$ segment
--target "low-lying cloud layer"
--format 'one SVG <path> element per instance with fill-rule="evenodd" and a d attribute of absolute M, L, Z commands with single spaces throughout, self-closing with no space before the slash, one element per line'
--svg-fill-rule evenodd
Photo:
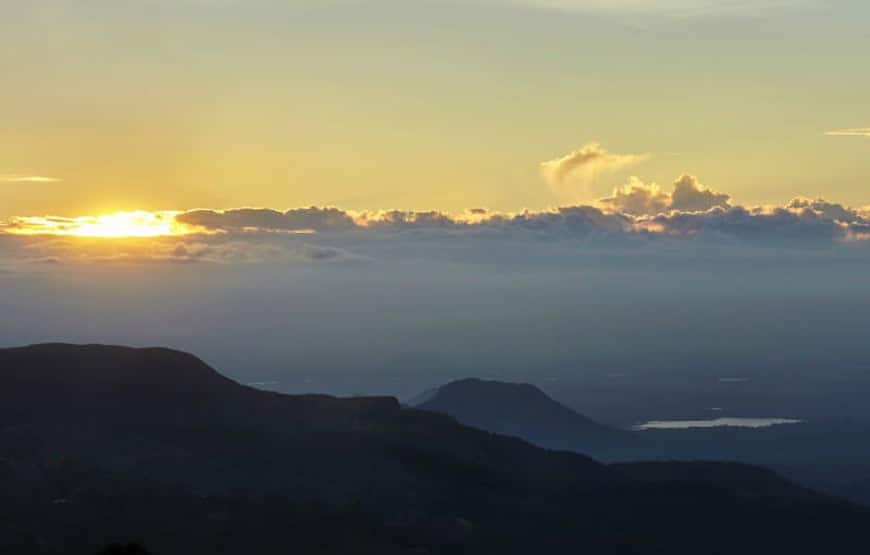
<path fill-rule="evenodd" d="M 462 214 L 452 214 L 436 211 L 411 211 L 353 212 L 332 208 L 313 207 L 282 212 L 267 209 L 199 210 L 177 214 L 176 219 L 185 225 L 212 233 L 249 233 L 306 232 L 316 234 L 376 234 L 380 237 L 407 232 L 443 233 L 509 237 L 519 234 L 565 238 L 613 238 L 617 237 L 651 239 L 659 237 L 712 240 L 726 238 L 759 242 L 831 242 L 865 239 L 870 231 L 870 216 L 866 209 L 855 209 L 821 199 L 796 198 L 782 206 L 742 206 L 733 204 L 730 195 L 704 187 L 695 176 L 684 175 L 675 180 L 672 192 L 665 192 L 654 184 L 646 185 L 635 178 L 595 205 L 569 205 L 547 210 L 504 213 L 475 209 Z"/>
<path fill-rule="evenodd" d="M 346 231 L 356 227 L 354 219 L 347 213 L 335 208 L 325 208 L 312 207 L 308 208 L 293 209 L 282 212 L 270 209 L 256 208 L 242 208 L 223 211 L 203 210 L 195 210 L 179 214 L 175 217 L 176 221 L 189 226 L 228 231 L 243 231 L 247 229 L 262 229 L 274 231 Z"/>
<path fill-rule="evenodd" d="M 498 240 L 509 246 L 514 241 L 536 241 L 521 248 L 528 249 L 547 241 L 609 248 L 669 244 L 784 246 L 797 249 L 839 245 L 870 245 L 870 208 L 852 208 L 822 199 L 796 198 L 781 206 L 740 206 L 727 194 L 708 188 L 692 175 L 683 175 L 676 179 L 670 192 L 635 178 L 595 204 L 562 206 L 546 210 L 505 213 L 474 209 L 457 215 L 438 211 L 388 211 L 354 212 L 332 207 L 309 207 L 282 211 L 260 208 L 221 210 L 201 209 L 183 212 L 136 212 L 81 218 L 22 217 L 0 225 L 0 260 L 34 263 L 83 262 L 181 262 L 240 263 L 284 260 L 309 263 L 370 261 L 378 257 L 368 253 L 392 243 L 399 247 L 392 252 L 412 253 L 424 244 L 430 254 L 433 243 L 445 249 L 471 249 Z M 554 163 L 554 175 L 570 175 L 577 167 L 613 156 L 593 149 Z"/>
<path fill-rule="evenodd" d="M 184 237 L 121 238 L 44 237 L 0 236 L 0 270 L 52 268 L 67 264 L 151 264 L 155 263 L 178 264 L 202 263 L 207 264 L 250 264 L 272 262 L 321 264 L 343 262 L 366 262 L 367 258 L 337 246 L 315 244 L 288 236 L 275 236 L 253 235 L 245 238 L 227 234 Z"/>

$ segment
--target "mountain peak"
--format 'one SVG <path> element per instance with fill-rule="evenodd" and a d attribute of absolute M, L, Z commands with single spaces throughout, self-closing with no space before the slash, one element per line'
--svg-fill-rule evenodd
<path fill-rule="evenodd" d="M 547 399 L 552 401 L 543 390 L 532 384 L 521 382 L 507 382 L 489 379 L 475 378 L 471 377 L 452 381 L 438 388 L 439 392 L 446 394 L 456 392 L 476 392 L 493 394 L 522 396 L 528 398 L 535 397 L 539 399 Z"/>
<path fill-rule="evenodd" d="M 515 383 L 475 378 L 467 378 L 447 383 L 425 396 L 417 408 L 448 414 L 465 424 L 497 433 L 519 437 L 546 447 L 565 449 L 582 449 L 586 446 L 630 437 L 628 433 L 619 431 L 595 422 L 553 399 L 537 386 L 527 383 Z"/>

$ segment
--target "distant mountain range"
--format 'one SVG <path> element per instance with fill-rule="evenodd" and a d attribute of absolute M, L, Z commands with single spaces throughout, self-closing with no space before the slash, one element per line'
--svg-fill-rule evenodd
<path fill-rule="evenodd" d="M 455 381 L 429 390 L 407 401 L 405 405 L 450 415 L 463 424 L 492 432 L 521 438 L 540 446 L 577 452 L 607 461 L 662 460 L 728 460 L 773 467 L 802 483 L 870 506 L 870 448 L 865 440 L 868 428 L 848 422 L 813 423 L 763 429 L 713 428 L 651 430 L 640 432 L 614 429 L 598 423 L 556 401 L 534 385 L 469 378 Z M 820 460 L 816 452 L 825 452 L 825 458 Z"/>
<path fill-rule="evenodd" d="M 584 446 L 597 451 L 611 445 L 621 445 L 632 442 L 634 438 L 630 432 L 614 429 L 598 423 L 554 400 L 537 387 L 530 384 L 504 382 L 471 378 L 451 382 L 428 392 L 409 402 L 417 408 L 447 414 L 464 424 L 496 433 L 523 438 L 535 444 L 548 448 L 583 451 Z"/>
<path fill-rule="evenodd" d="M 192 355 L 164 349 L 48 344 L 0 351 L 0 551 L 19 554 L 91 553 L 100 545 L 118 541 L 142 541 L 156 554 L 268 552 L 339 553 L 533 553 L 683 554 L 864 552 L 870 543 L 864 531 L 870 522 L 870 511 L 793 485 L 768 471 L 741 465 L 713 463 L 650 463 L 607 466 L 583 455 L 545 450 L 521 440 L 468 427 L 449 416 L 402 406 L 390 397 L 343 399 L 317 395 L 291 396 L 248 388 L 222 376 Z M 569 417 L 587 439 L 622 434 L 552 405 L 527 386 L 505 388 L 505 394 L 536 400 L 535 427 Z M 449 387 L 425 403 L 456 401 L 475 388 L 492 384 L 461 384 L 458 394 Z M 564 424 L 547 442 L 568 433 Z"/>

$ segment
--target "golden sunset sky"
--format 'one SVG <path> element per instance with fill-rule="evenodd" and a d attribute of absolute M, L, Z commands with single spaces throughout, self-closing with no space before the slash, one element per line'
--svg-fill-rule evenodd
<path fill-rule="evenodd" d="M 186 210 L 194 208 L 337 206 L 350 210 L 405 209 L 459 211 L 480 206 L 504 212 L 597 200 L 634 177 L 667 188 L 684 172 L 746 204 L 782 203 L 795 196 L 821 197 L 850 206 L 870 205 L 870 32 L 870 2 L 851 0 L 610 0 L 0 0 L 0 219 L 41 215 L 73 216 L 135 210 Z M 591 143 L 630 160 L 571 183 L 567 191 L 548 183 L 547 164 Z"/>

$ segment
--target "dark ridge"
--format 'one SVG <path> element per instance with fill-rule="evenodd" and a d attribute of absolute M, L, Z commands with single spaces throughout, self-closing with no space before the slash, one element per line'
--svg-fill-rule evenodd
<path fill-rule="evenodd" d="M 160 347 L 136 348 L 105 345 L 77 345 L 61 343 L 46 343 L 17 348 L 3 349 L 0 361 L 0 375 L 6 384 L 36 385 L 43 384 L 71 384 L 75 385 L 96 384 L 107 386 L 144 386 L 149 385 L 173 387 L 221 388 L 234 383 L 191 354 Z"/>
<path fill-rule="evenodd" d="M 39 395 L 64 403 L 95 402 L 94 397 L 100 397 L 99 403 L 117 404 L 122 400 L 128 409 L 135 408 L 147 410 L 159 418 L 161 402 L 186 400 L 190 403 L 221 404 L 228 401 L 261 403 L 265 406 L 290 399 L 294 399 L 294 407 L 301 414 L 323 408 L 344 416 L 397 412 L 400 408 L 397 400 L 391 397 L 366 397 L 343 399 L 318 394 L 291 396 L 261 391 L 238 383 L 222 375 L 192 354 L 161 347 L 138 348 L 104 345 L 77 345 L 58 343 L 48 343 L 0 350 L 0 381 L 4 386 L 0 396 L 14 405 L 16 396 Z M 156 404 L 149 406 L 139 406 L 150 402 Z"/>

